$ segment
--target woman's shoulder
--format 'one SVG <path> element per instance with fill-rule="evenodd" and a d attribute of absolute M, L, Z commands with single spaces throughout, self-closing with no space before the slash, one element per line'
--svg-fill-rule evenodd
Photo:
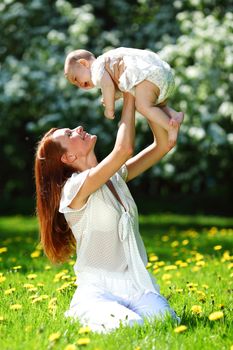
<path fill-rule="evenodd" d="M 67 208 L 73 200 L 76 195 L 77 195 L 87 176 L 90 170 L 91 169 L 88 169 L 82 172 L 74 172 L 66 181 L 63 186 L 61 193 L 60 207 L 59 210 L 60 212 L 64 212 L 65 208 Z"/>

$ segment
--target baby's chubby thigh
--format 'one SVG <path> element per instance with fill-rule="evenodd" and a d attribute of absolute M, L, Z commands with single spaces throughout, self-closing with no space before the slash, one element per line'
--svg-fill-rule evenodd
<path fill-rule="evenodd" d="M 148 111 L 150 108 L 155 106 L 159 96 L 160 92 L 160 90 L 158 86 L 151 82 L 147 80 L 144 80 L 135 87 L 135 106 L 138 112 L 145 116 L 147 115 Z"/>

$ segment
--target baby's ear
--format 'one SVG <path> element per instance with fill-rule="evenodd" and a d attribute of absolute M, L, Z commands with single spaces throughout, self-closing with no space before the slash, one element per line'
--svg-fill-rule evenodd
<path fill-rule="evenodd" d="M 86 67 L 87 68 L 91 67 L 90 66 L 90 65 L 89 61 L 83 58 L 82 58 L 78 60 L 79 64 L 80 64 Z"/>

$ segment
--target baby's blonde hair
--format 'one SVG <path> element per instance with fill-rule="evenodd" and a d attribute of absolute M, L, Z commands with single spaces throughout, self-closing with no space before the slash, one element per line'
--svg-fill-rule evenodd
<path fill-rule="evenodd" d="M 66 58 L 65 60 L 64 69 L 64 74 L 67 79 L 72 81 L 73 80 L 72 76 L 73 70 L 74 65 L 77 64 L 79 59 L 85 59 L 89 61 L 90 60 L 95 58 L 95 56 L 90 52 L 86 50 L 80 49 L 79 50 L 75 50 L 69 53 Z"/>

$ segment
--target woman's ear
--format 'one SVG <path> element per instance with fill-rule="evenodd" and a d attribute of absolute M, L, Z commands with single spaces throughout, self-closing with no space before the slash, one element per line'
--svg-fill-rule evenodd
<path fill-rule="evenodd" d="M 91 67 L 90 66 L 90 65 L 89 61 L 83 58 L 78 60 L 79 64 L 80 64 L 86 67 L 87 68 Z"/>
<path fill-rule="evenodd" d="M 74 162 L 77 158 L 76 156 L 71 154 L 65 153 L 64 153 L 61 158 L 61 161 L 66 164 L 69 164 Z"/>

